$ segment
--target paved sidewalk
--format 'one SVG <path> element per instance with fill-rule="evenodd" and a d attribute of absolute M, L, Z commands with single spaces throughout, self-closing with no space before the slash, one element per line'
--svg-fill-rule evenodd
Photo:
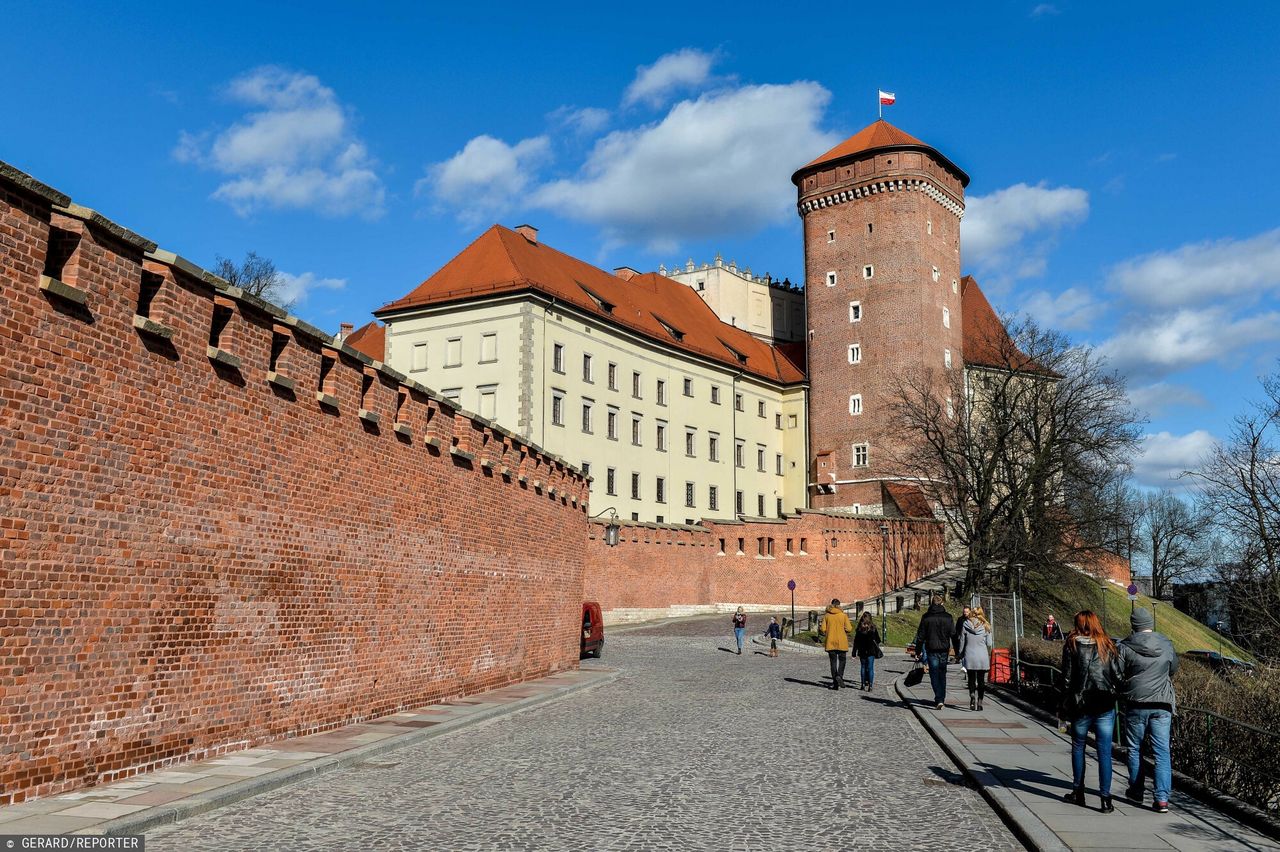
<path fill-rule="evenodd" d="M 263 747 L 233 752 L 203 761 L 179 764 L 117 782 L 0 808 L 0 834 L 135 834 L 344 766 L 368 764 L 383 754 L 440 734 L 542 703 L 615 678 L 613 669 L 584 668 L 510 686 L 315 734 L 277 741 Z"/>
<path fill-rule="evenodd" d="M 992 804 L 1016 829 L 1031 848 L 1045 850 L 1223 850 L 1280 850 L 1279 843 L 1175 789 L 1169 814 L 1156 814 L 1150 807 L 1151 797 L 1149 782 L 1144 807 L 1140 808 L 1122 798 L 1128 779 L 1123 763 L 1115 760 L 1113 786 L 1115 814 L 1103 814 L 1098 811 L 1097 765 L 1090 747 L 1086 771 L 1087 808 L 1061 801 L 1071 787 L 1070 738 L 1053 727 L 1022 713 L 988 692 L 982 713 L 968 711 L 968 697 L 957 666 L 950 666 L 946 709 L 936 712 L 927 674 L 920 686 L 908 690 L 899 679 L 896 688 L 937 741 L 966 772 Z"/>

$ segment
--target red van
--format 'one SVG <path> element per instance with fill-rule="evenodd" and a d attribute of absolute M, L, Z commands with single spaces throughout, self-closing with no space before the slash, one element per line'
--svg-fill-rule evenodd
<path fill-rule="evenodd" d="M 580 656 L 600 658 L 604 642 L 604 628 L 600 605 L 596 602 L 583 602 L 582 614 Z"/>

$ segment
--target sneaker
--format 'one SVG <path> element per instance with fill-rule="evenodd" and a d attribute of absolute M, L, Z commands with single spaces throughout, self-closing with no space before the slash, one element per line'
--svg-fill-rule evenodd
<path fill-rule="evenodd" d="M 1157 801 L 1154 805 L 1155 812 L 1164 814 L 1169 812 L 1169 807 L 1167 802 L 1161 801 Z"/>
<path fill-rule="evenodd" d="M 942 710 L 944 709 L 944 705 L 943 703 L 939 703 L 937 704 L 936 705 L 936 710 Z"/>

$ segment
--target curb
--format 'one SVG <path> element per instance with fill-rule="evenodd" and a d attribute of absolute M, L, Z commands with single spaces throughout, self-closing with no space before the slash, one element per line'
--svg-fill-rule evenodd
<path fill-rule="evenodd" d="M 1280 839 L 1280 822 L 1255 806 L 1208 786 L 1198 780 L 1175 769 L 1173 773 L 1174 788 L 1183 791 L 1214 809 L 1225 813 L 1236 820 L 1272 839 Z M 1016 707 L 1022 712 L 1046 722 L 1056 721 L 1050 713 L 1018 696 L 1002 686 L 999 690 L 1001 699 Z M 1119 760 L 1128 759 L 1121 753 L 1113 759 Z M 1118 750 L 1118 745 L 1112 750 Z"/>
<path fill-rule="evenodd" d="M 137 835 L 158 827 L 177 823 L 189 818 L 257 795 L 359 763 L 376 756 L 404 748 L 457 730 L 560 699 L 574 693 L 611 682 L 620 676 L 619 670 L 603 671 L 593 680 L 564 687 L 553 692 L 478 711 L 464 718 L 447 721 L 431 728 L 426 728 L 391 737 L 335 755 L 199 793 L 185 799 L 134 815 L 127 815 L 72 833 L 80 835 L 110 836 Z"/>
<path fill-rule="evenodd" d="M 1001 818 L 1028 848 L 1037 852 L 1070 852 L 1069 847 L 991 773 L 972 765 L 961 756 L 968 751 L 936 718 L 923 712 L 920 705 L 915 702 L 902 685 L 902 677 L 894 681 L 895 691 L 924 727 L 963 773 L 974 782 L 982 795 Z"/>

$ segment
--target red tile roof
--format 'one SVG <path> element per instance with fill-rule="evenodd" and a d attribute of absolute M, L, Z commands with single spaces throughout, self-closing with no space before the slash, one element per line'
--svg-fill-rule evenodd
<path fill-rule="evenodd" d="M 912 484 L 896 482 L 883 482 L 883 488 L 904 517 L 913 518 L 925 518 L 932 519 L 936 517 L 932 507 L 920 488 Z"/>
<path fill-rule="evenodd" d="M 879 150 L 903 148 L 924 150 L 957 173 L 963 186 L 968 186 L 969 177 L 947 158 L 931 146 L 899 129 L 881 118 L 804 166 L 793 175 L 792 182 L 798 184 L 800 175 L 816 167 Z"/>
<path fill-rule="evenodd" d="M 378 309 L 374 314 L 382 319 L 413 308 L 528 291 L 536 292 L 667 346 L 694 354 L 780 384 L 802 382 L 805 376 L 791 346 L 787 351 L 764 342 L 742 329 L 723 323 L 692 288 L 655 273 L 640 274 L 626 280 L 499 225 L 490 228 L 411 293 Z"/>
<path fill-rule="evenodd" d="M 354 349 L 378 361 L 385 361 L 385 326 L 381 325 L 375 320 L 348 334 L 344 341 Z"/>
<path fill-rule="evenodd" d="M 1001 369 L 1029 370 L 1035 372 L 1046 372 L 1018 349 L 1010 337 L 1003 323 L 972 276 L 963 276 L 961 283 L 963 338 L 963 360 L 967 366 L 983 366 Z"/>

